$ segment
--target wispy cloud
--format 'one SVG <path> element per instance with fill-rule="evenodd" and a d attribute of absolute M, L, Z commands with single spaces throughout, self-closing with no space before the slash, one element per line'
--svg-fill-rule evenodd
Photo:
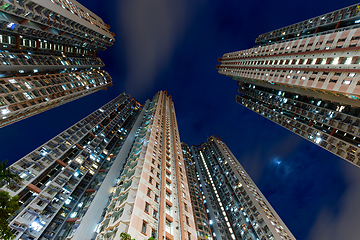
<path fill-rule="evenodd" d="M 177 45 L 181 39 L 188 23 L 191 17 L 191 8 L 188 1 L 178 1 L 156 0 L 152 1 L 144 0 L 132 0 L 130 1 L 122 1 L 119 5 L 119 22 L 121 22 L 119 31 L 124 38 L 127 72 L 125 90 L 135 96 L 141 96 L 151 90 L 158 76 L 161 72 L 168 64 Z"/>

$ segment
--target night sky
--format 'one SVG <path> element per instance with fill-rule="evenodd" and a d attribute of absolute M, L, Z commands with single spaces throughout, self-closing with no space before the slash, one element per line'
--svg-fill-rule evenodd
<path fill-rule="evenodd" d="M 315 1 L 311 0 L 295 1 L 183 0 L 176 1 L 164 0 L 121 0 L 115 1 L 83 0 L 79 2 L 102 18 L 116 35 L 114 46 L 98 54 L 106 64 L 105 70 L 109 72 L 113 79 L 114 86 L 105 91 L 99 92 L 0 129 L 0 144 L 1 160 L 8 159 L 10 163 L 17 160 L 123 92 L 129 93 L 142 103 L 160 90 L 166 90 L 172 95 L 176 110 L 181 140 L 186 143 L 198 145 L 214 134 L 220 137 L 229 147 L 297 239 L 323 240 L 334 239 L 358 240 L 360 235 L 360 209 L 357 204 L 360 200 L 360 169 L 245 108 L 235 102 L 237 91 L 236 82 L 216 72 L 217 58 L 228 52 L 246 49 L 254 46 L 255 38 L 260 34 L 356 3 L 356 1 Z"/>

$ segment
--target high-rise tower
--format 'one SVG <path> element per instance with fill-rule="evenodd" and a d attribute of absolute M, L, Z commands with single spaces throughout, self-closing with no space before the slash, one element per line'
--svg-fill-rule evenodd
<path fill-rule="evenodd" d="M 10 220 L 10 226 L 17 239 L 105 239 L 120 239 L 120 233 L 126 232 L 136 239 L 148 239 L 152 236 L 158 239 L 177 239 L 196 240 L 197 238 L 186 173 L 172 98 L 161 91 L 143 106 L 126 94 L 121 95 L 13 164 L 9 168 L 24 180 L 20 183 L 12 182 L 8 185 L 2 184 L 2 189 L 13 195 L 18 194 L 21 208 Z"/>
<path fill-rule="evenodd" d="M 156 239 L 162 239 L 171 240 L 176 239 L 197 240 L 196 232 L 185 168 L 174 108 L 171 96 L 166 96 L 166 92 L 161 91 L 156 94 L 153 99 L 144 106 L 145 113 L 142 122 L 123 169 L 115 186 L 107 208 L 104 211 L 102 220 L 97 229 L 98 233 L 96 240 L 107 239 L 117 232 L 128 232 L 134 239 L 145 240 L 152 236 Z M 82 231 L 89 231 L 88 224 L 83 224 Z M 78 230 L 78 237 L 83 236 L 82 232 Z M 115 235 L 115 239 L 119 239 L 119 235 Z"/>
<path fill-rule="evenodd" d="M 213 136 L 199 146 L 192 146 L 191 152 L 197 171 L 197 177 L 200 184 L 203 202 L 206 206 L 213 239 L 240 240 L 244 239 L 249 240 L 265 240 L 269 239 L 284 240 L 294 240 L 295 238 L 257 187 L 253 181 L 223 141 Z"/>
<path fill-rule="evenodd" d="M 18 195 L 21 209 L 10 221 L 10 226 L 17 239 L 63 239 L 73 229 L 71 223 L 85 214 L 94 197 L 98 192 L 100 186 L 107 186 L 108 184 L 104 178 L 110 166 L 114 166 L 117 154 L 124 144 L 131 140 L 131 136 L 127 138 L 139 114 L 141 108 L 138 102 L 125 93 L 121 95 L 64 131 L 13 164 L 8 168 L 13 172 L 19 175 L 23 180 L 20 184 L 13 181 L 6 185 L 2 184 L 2 190 L 8 191 L 12 195 Z"/>
<path fill-rule="evenodd" d="M 360 18 L 359 3 L 336 11 L 332 12 L 261 35 L 256 40 L 259 46 L 241 51 L 224 54 L 219 60 L 222 64 L 217 67 L 220 74 L 228 76 L 237 81 L 240 88 L 236 101 L 246 107 L 324 148 L 342 158 L 358 166 L 360 165 L 360 140 L 358 136 L 360 132 L 360 55 L 358 51 L 360 44 Z"/>
<path fill-rule="evenodd" d="M 200 183 L 198 179 L 199 175 L 196 169 L 194 157 L 191 154 L 190 149 L 186 143 L 182 143 L 182 149 L 185 163 L 188 182 L 190 193 L 191 202 L 194 216 L 195 224 L 197 232 L 197 236 L 199 240 L 214 239 L 212 238 L 211 227 L 213 226 L 213 222 L 211 222 L 211 226 L 207 217 L 209 210 L 209 208 L 207 212 L 205 206 L 204 202 L 204 196 L 202 188 L 203 187 Z"/>
<path fill-rule="evenodd" d="M 105 65 L 97 55 L 97 51 L 104 50 L 114 42 L 114 34 L 109 31 L 109 27 L 97 16 L 76 1 L 50 0 L 27 0 L 15 1 L 5 0 L 0 3 L 0 116 L 0 127 L 7 125 L 38 113 L 106 88 L 112 85 L 110 75 L 99 69 Z"/>

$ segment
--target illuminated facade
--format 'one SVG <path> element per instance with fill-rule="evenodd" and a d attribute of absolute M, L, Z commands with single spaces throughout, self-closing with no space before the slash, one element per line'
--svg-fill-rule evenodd
<path fill-rule="evenodd" d="M 190 195 L 193 212 L 197 233 L 197 238 L 200 240 L 212 239 L 212 235 L 209 221 L 207 216 L 208 214 L 206 210 L 205 206 L 203 202 L 204 198 L 202 187 L 198 179 L 198 174 L 196 169 L 195 162 L 194 158 L 192 157 L 190 149 L 186 143 L 182 143 L 182 148 L 186 170 L 189 188 L 190 190 Z"/>
<path fill-rule="evenodd" d="M 166 92 L 159 91 L 153 98 L 142 106 L 128 95 L 123 94 L 88 116 L 10 166 L 10 170 L 19 175 L 24 181 L 20 183 L 12 182 L 8 185 L 2 185 L 3 190 L 9 191 L 10 195 L 19 195 L 21 208 L 10 220 L 10 226 L 17 239 L 87 239 L 120 239 L 120 233 L 126 232 L 136 239 L 148 239 L 152 236 L 158 239 L 176 239 L 197 240 L 196 232 L 185 168 L 181 147 L 173 102 Z"/>
<path fill-rule="evenodd" d="M 106 88 L 112 85 L 110 76 L 105 72 L 99 69 L 105 65 L 97 56 L 97 51 L 104 50 L 114 42 L 114 34 L 109 31 L 109 27 L 97 16 L 76 1 L 50 0 L 34 0 L 16 1 L 4 0 L 0 4 L 0 128 L 30 116 Z"/>
<path fill-rule="evenodd" d="M 224 142 L 212 135 L 207 141 L 199 146 L 192 146 L 191 151 L 197 171 L 197 177 L 200 184 L 202 197 L 207 210 L 210 225 L 213 239 L 240 240 L 285 240 L 294 240 L 295 238 L 260 191 L 229 149 Z"/>
<path fill-rule="evenodd" d="M 17 239 L 64 239 L 68 235 L 72 233 L 74 222 L 85 214 L 97 193 L 101 190 L 100 185 L 105 187 L 109 185 L 107 177 L 109 171 L 114 171 L 115 167 L 109 170 L 110 166 L 118 165 L 116 156 L 124 144 L 129 144 L 130 135 L 136 134 L 132 130 L 141 109 L 139 103 L 128 95 L 122 93 L 121 95 L 83 119 L 13 164 L 8 169 L 17 174 L 24 180 L 20 183 L 12 182 L 8 185 L 2 185 L 2 189 L 13 195 L 18 195 L 21 209 L 10 221 L 10 226 Z"/>
<path fill-rule="evenodd" d="M 358 51 L 360 44 L 360 20 L 359 3 L 352 6 L 329 13 L 261 35 L 255 41 L 260 45 L 246 50 L 224 54 L 219 60 L 222 64 L 217 67 L 220 74 L 228 76 L 237 81 L 239 86 L 239 95 L 235 97 L 237 102 L 322 147 L 355 165 L 360 166 L 360 137 L 360 107 L 359 99 L 360 93 L 360 55 Z"/>
<path fill-rule="evenodd" d="M 153 99 L 144 106 L 146 112 L 123 170 L 119 177 L 118 182 L 115 186 L 107 208 L 104 212 L 104 218 L 99 225 L 97 239 L 108 239 L 116 232 L 126 232 L 136 239 L 145 240 L 152 236 L 156 239 L 184 239 L 188 240 L 197 239 L 189 191 L 179 135 L 173 103 L 170 96 L 161 91 L 156 94 Z M 84 223 L 84 231 L 88 225 Z M 117 234 L 114 239 L 120 239 Z M 78 236 L 82 236 L 81 231 Z"/>

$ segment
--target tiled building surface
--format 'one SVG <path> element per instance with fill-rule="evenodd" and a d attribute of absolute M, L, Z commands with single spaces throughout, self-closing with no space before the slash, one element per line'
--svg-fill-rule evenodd
<path fill-rule="evenodd" d="M 355 165 L 360 166 L 359 134 L 360 118 L 360 56 L 358 52 L 360 45 L 360 20 L 359 3 L 345 8 L 276 30 L 259 36 L 256 42 L 260 45 L 246 50 L 224 54 L 220 59 L 221 65 L 217 66 L 219 73 L 231 77 L 239 83 L 239 95 L 235 97 L 237 102 L 337 155 Z"/>
<path fill-rule="evenodd" d="M 104 50 L 114 42 L 114 37 L 109 28 L 101 19 L 76 1 L 50 0 L 23 0 L 19 1 L 5 0 L 0 3 L 0 128 L 30 116 L 106 88 L 112 85 L 110 76 L 105 72 L 99 69 L 105 65 L 97 56 L 97 51 Z"/>
<path fill-rule="evenodd" d="M 239 239 L 254 240 L 259 239 L 263 240 L 270 239 L 295 239 L 289 230 L 266 199 L 226 145 L 218 138 L 212 136 L 207 139 L 208 141 L 197 147 L 192 146 L 192 153 L 196 160 L 196 165 L 202 185 L 205 185 L 204 191 L 202 191 L 204 202 L 208 210 L 209 221 L 213 235 L 213 239 Z"/>

